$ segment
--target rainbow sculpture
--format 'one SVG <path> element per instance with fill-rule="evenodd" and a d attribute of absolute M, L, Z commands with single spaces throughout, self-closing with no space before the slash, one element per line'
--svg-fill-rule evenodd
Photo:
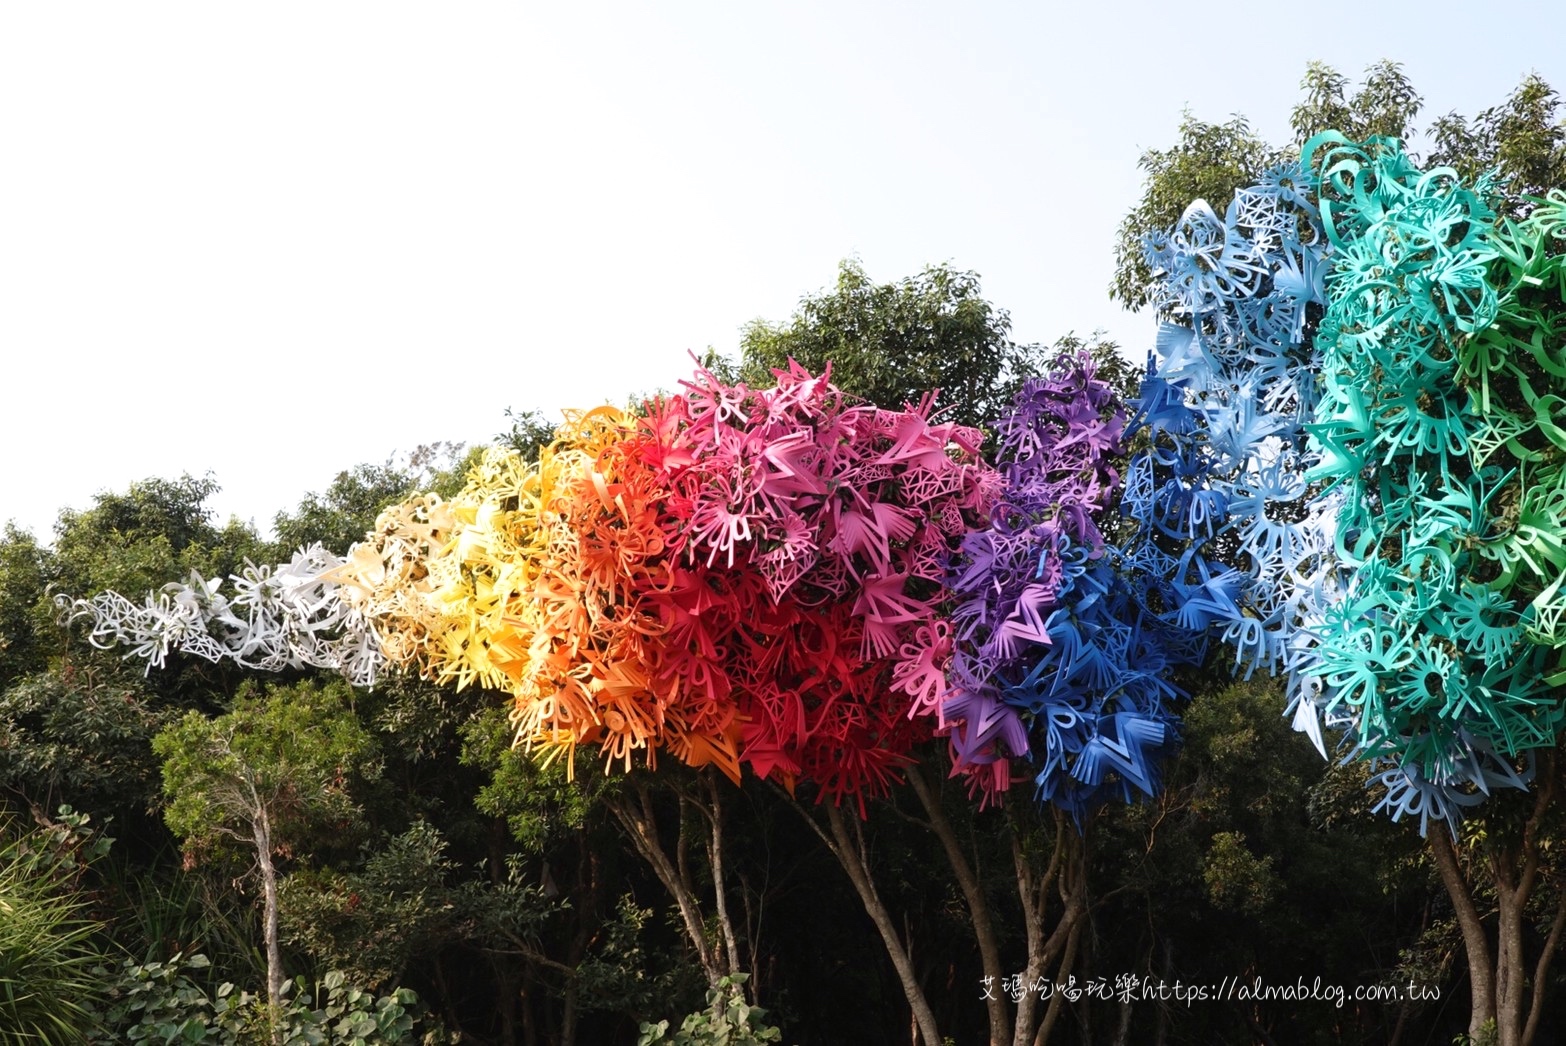
<path fill-rule="evenodd" d="M 1527 787 L 1533 752 L 1556 744 L 1566 707 L 1566 192 L 1525 203 L 1522 219 L 1497 217 L 1495 184 L 1419 169 L 1396 141 L 1325 135 L 1217 212 L 1200 200 L 1148 247 L 1162 327 L 1130 420 L 1086 360 L 1067 358 L 1025 385 L 998 430 L 995 468 L 981 460 L 981 433 L 936 420 L 934 393 L 898 412 L 852 401 L 823 376 L 790 367 L 766 390 L 724 383 L 706 370 L 635 414 L 608 408 L 571 413 L 537 463 L 490 450 L 451 502 L 423 494 L 385 510 L 372 533 L 340 559 L 318 546 L 220 583 L 194 577 L 134 604 L 111 592 L 75 604 L 97 646 L 123 646 L 155 667 L 175 650 L 261 669 L 331 667 L 364 686 L 389 668 L 509 694 L 519 742 L 569 759 L 584 745 L 622 767 L 666 753 L 690 765 L 813 784 L 836 803 L 884 792 L 919 741 L 942 735 L 981 802 L 996 798 L 1025 773 L 1040 796 L 1081 818 L 1104 799 L 1156 792 L 1160 763 L 1178 743 L 1176 670 L 1201 665 L 1216 648 L 1240 670 L 1284 673 L 1294 722 L 1326 755 L 1330 730 L 1372 768 L 1390 814 L 1450 823 L 1496 787 Z"/>
<path fill-rule="evenodd" d="M 901 412 L 852 402 L 827 380 L 794 367 L 763 391 L 725 384 L 703 369 L 677 395 L 647 404 L 640 417 L 610 408 L 571 413 L 534 464 L 509 451 L 489 450 L 452 501 L 419 494 L 382 512 L 374 531 L 341 560 L 316 551 L 313 590 L 331 596 L 337 617 L 313 621 L 312 642 L 338 628 L 338 643 L 360 653 L 362 634 L 374 634 L 374 656 L 311 660 L 270 617 L 237 628 L 218 585 L 197 578 L 149 597 L 141 608 L 110 592 L 77 604 L 98 646 L 123 645 L 157 665 L 171 648 L 260 668 L 313 664 L 350 670 L 355 683 L 372 683 L 381 662 L 457 687 L 478 686 L 511 694 L 518 742 L 571 758 L 581 744 L 626 767 L 639 752 L 650 766 L 662 750 L 693 766 L 712 764 L 738 782 L 742 764 L 791 786 L 802 777 L 835 802 L 883 792 L 933 727 L 926 715 L 943 701 L 950 631 L 938 607 L 951 557 L 968 530 L 987 517 L 1000 477 L 979 458 L 980 432 L 932 420 L 933 395 Z M 258 645 L 285 651 L 266 664 L 240 653 Z"/>

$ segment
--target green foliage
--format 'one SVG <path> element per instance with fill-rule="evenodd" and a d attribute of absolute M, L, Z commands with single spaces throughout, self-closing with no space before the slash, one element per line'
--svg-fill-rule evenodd
<path fill-rule="evenodd" d="M 139 964 L 126 961 L 110 989 L 111 1001 L 103 1021 L 110 1033 L 102 1042 L 186 1043 L 233 1046 L 272 1041 L 264 999 L 225 982 L 211 992 L 188 974 L 211 966 L 206 956 L 198 953 L 185 958 L 177 955 L 168 961 Z M 277 1026 L 284 1046 L 396 1046 L 450 1042 L 438 1023 L 427 1018 L 417 994 L 403 987 L 379 996 L 352 985 L 342 972 L 332 971 L 309 991 L 296 993 L 293 981 L 285 984 L 286 1000 Z"/>
<path fill-rule="evenodd" d="M 86 902 L 79 890 L 80 870 L 107 850 L 109 839 L 88 832 L 88 817 L 62 807 L 58 823 L 13 837 L 0 848 L 0 1046 L 27 1043 L 83 1043 L 96 1027 L 96 1003 L 103 993 L 102 984 L 94 972 L 105 960 L 99 942 L 100 924 L 86 915 Z"/>
<path fill-rule="evenodd" d="M 836 289 L 803 298 L 794 316 L 784 325 L 757 319 L 745 328 L 741 343 L 740 377 L 756 388 L 772 385 L 772 369 L 784 369 L 791 358 L 815 374 L 831 363 L 833 381 L 848 392 L 891 410 L 918 403 L 929 389 L 939 389 L 945 416 L 964 424 L 982 426 L 1001 415 L 1022 378 L 1038 372 L 1046 351 L 1035 345 L 1018 345 L 1010 340 L 1010 315 L 983 299 L 977 274 L 939 265 L 895 283 L 874 284 L 856 259 L 841 262 Z"/>
<path fill-rule="evenodd" d="M 393 673 L 378 682 L 371 692 L 356 694 L 355 708 L 363 723 L 389 739 L 386 756 L 411 764 L 452 759 L 460 749 L 460 733 L 492 696 L 474 687 L 458 691 L 438 686 L 412 673 Z M 418 810 L 406 813 L 403 820 L 420 815 Z"/>
<path fill-rule="evenodd" d="M 249 844 L 253 825 L 264 815 L 278 839 L 311 823 L 327 822 L 340 830 L 358 816 L 348 786 L 357 776 L 372 777 L 379 771 L 374 742 L 347 704 L 348 688 L 337 682 L 321 687 L 305 682 L 289 686 L 274 685 L 261 692 L 247 686 L 230 713 L 211 719 L 192 711 L 153 738 L 153 750 L 163 762 L 165 819 L 171 830 L 197 850 L 223 834 Z"/>
<path fill-rule="evenodd" d="M 398 502 L 417 489 L 415 476 L 389 461 L 383 465 L 362 464 L 339 473 L 325 492 L 307 494 L 292 513 L 280 512 L 273 519 L 275 538 L 271 560 L 283 562 L 298 548 L 317 542 L 340 555 L 373 528 L 376 517 L 386 506 Z"/>
<path fill-rule="evenodd" d="M 255 939 L 254 917 L 249 904 L 230 891 L 231 877 L 197 868 L 182 869 L 176 848 L 165 846 L 151 861 L 99 866 L 98 871 L 105 880 L 104 893 L 113 900 L 115 917 L 109 930 L 121 951 L 144 962 L 165 961 L 178 954 L 218 956 L 223 977 L 242 982 L 258 981 L 265 975 L 266 959 Z"/>
<path fill-rule="evenodd" d="M 543 412 L 535 410 L 516 410 L 509 407 L 504 414 L 511 424 L 508 430 L 497 435 L 496 443 L 515 449 L 525 461 L 534 462 L 538 460 L 540 450 L 554 440 L 557 425 L 549 421 Z"/>
<path fill-rule="evenodd" d="M 589 762 L 580 766 L 574 780 L 568 780 L 562 759 L 544 766 L 513 745 L 513 733 L 503 709 L 492 707 L 471 718 L 464 726 L 462 762 L 488 771 L 490 779 L 475 796 L 475 805 L 484 814 L 505 818 L 514 839 L 530 854 L 540 854 L 564 833 L 580 831 L 597 803 L 602 789 L 611 785 Z"/>
<path fill-rule="evenodd" d="M 764 1023 L 767 1010 L 746 1004 L 743 988 L 747 975 L 741 973 L 721 978 L 716 986 L 707 992 L 707 1009 L 688 1015 L 678 1030 L 670 1033 L 668 1020 L 642 1024 L 637 1046 L 666 1043 L 670 1046 L 758 1046 L 781 1041 L 781 1030 Z"/>
<path fill-rule="evenodd" d="M 1256 915 L 1274 900 L 1279 884 L 1272 867 L 1273 856 L 1258 857 L 1247 848 L 1244 833 L 1231 831 L 1216 833 L 1210 844 L 1203 870 L 1209 898 L 1214 906 L 1247 915 Z"/>
<path fill-rule="evenodd" d="M 447 843 L 433 826 L 420 820 L 378 852 L 370 852 L 361 872 L 344 873 L 329 869 L 296 871 L 281 885 L 284 934 L 289 943 L 307 951 L 318 963 L 350 973 L 360 982 L 374 987 L 399 980 L 414 956 L 440 944 L 459 914 L 446 882 L 455 869 L 446 855 Z"/>
<path fill-rule="evenodd" d="M 47 658 L 53 616 L 52 605 L 44 598 L 49 581 L 50 553 L 38 545 L 32 535 L 8 524 L 0 541 L 0 689 L 8 686 L 12 680 L 42 670 Z"/>
<path fill-rule="evenodd" d="M 566 905 L 545 895 L 556 892 L 541 885 L 537 876 L 530 875 L 520 855 L 510 854 L 503 860 L 503 873 L 488 879 L 474 878 L 465 880 L 449 894 L 456 922 L 457 936 L 491 951 L 507 950 L 536 960 L 541 955 L 540 942 L 546 922 Z"/>
<path fill-rule="evenodd" d="M 51 808 L 63 802 L 99 810 L 145 808 L 155 796 L 158 769 L 150 748 L 151 738 L 173 718 L 169 710 L 153 706 L 143 680 L 114 666 L 106 670 L 89 663 L 31 675 L 0 692 L 0 781 L 35 805 Z"/>
<path fill-rule="evenodd" d="M 583 1008 L 639 1015 L 654 1012 L 673 999 L 694 996 L 701 983 L 699 970 L 693 965 L 670 961 L 671 956 L 654 954 L 648 945 L 648 925 L 654 913 L 651 909 L 638 906 L 630 893 L 619 897 L 614 915 L 603 923 L 596 936 L 594 949 L 578 965 L 576 970 Z"/>
<path fill-rule="evenodd" d="M 1406 141 L 1414 134 L 1414 121 L 1423 103 L 1397 62 L 1382 59 L 1368 68 L 1362 85 L 1352 98 L 1345 98 L 1348 79 L 1321 61 L 1310 62 L 1301 86 L 1306 98 L 1293 109 L 1291 118 L 1296 150 L 1317 133 L 1329 130 L 1340 131 L 1351 140 L 1358 141 L 1374 136 L 1391 137 Z"/>
<path fill-rule="evenodd" d="M 268 561 L 285 562 L 296 549 L 316 542 L 341 555 L 373 528 L 380 511 L 417 491 L 433 491 L 447 498 L 459 490 L 473 454 L 460 443 L 439 442 L 416 447 L 400 465 L 394 457 L 379 465 L 364 463 L 339 473 L 324 493 L 308 493 L 293 512 L 279 512 L 272 523 L 276 537 L 267 554 Z"/>
<path fill-rule="evenodd" d="M 205 501 L 220 488 L 210 477 L 198 480 L 186 475 L 175 481 L 154 478 L 132 484 L 124 494 L 106 493 L 96 495 L 94 507 L 85 511 L 63 510 L 55 527 L 55 581 L 60 590 L 75 595 L 88 595 L 108 589 L 138 595 L 185 577 L 194 569 L 207 578 L 224 576 L 240 567 L 245 557 L 257 557 L 261 546 L 251 528 L 235 520 L 220 529 L 213 526 Z"/>
<path fill-rule="evenodd" d="M 1540 195 L 1566 184 L 1566 124 L 1556 117 L 1561 103 L 1557 92 L 1536 74 L 1529 74 L 1503 104 L 1486 109 L 1469 121 L 1454 112 L 1435 120 L 1430 132 L 1435 144 L 1427 166 L 1452 166 L 1466 180 L 1474 180 L 1491 168 L 1498 170 L 1513 201 L 1513 212 L 1519 211 L 1517 196 Z"/>

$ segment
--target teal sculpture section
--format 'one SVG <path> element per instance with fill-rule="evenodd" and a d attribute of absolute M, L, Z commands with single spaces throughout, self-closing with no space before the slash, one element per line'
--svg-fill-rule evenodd
<path fill-rule="evenodd" d="M 1354 754 L 1370 762 L 1386 793 L 1381 805 L 1393 815 L 1448 821 L 1499 786 L 1524 787 L 1533 750 L 1554 746 L 1562 725 L 1566 602 L 1566 416 L 1566 310 L 1563 306 L 1565 197 L 1530 202 L 1526 219 L 1498 218 L 1497 187 L 1485 179 L 1467 185 L 1450 169 L 1419 170 L 1398 141 L 1375 139 L 1357 145 L 1331 132 L 1306 144 L 1304 164 L 1317 175 L 1319 212 L 1331 250 L 1325 310 L 1314 339 L 1321 366 L 1319 402 L 1308 430 L 1315 463 L 1306 473 L 1316 504 L 1328 506 L 1335 569 L 1315 589 L 1302 623 L 1314 641 L 1293 666 L 1316 713 L 1351 724 Z"/>

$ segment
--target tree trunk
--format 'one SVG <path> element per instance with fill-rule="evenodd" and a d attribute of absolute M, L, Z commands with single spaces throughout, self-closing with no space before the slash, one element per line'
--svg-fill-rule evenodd
<path fill-rule="evenodd" d="M 1086 833 L 1092 822 L 1084 826 L 1081 835 L 1065 829 L 1065 814 L 1058 813 L 1056 853 L 1059 857 L 1059 868 L 1056 877 L 1058 893 L 1063 905 L 1061 920 L 1042 946 L 1037 962 L 1042 969 L 1054 965 L 1054 980 L 1057 986 L 1065 983 L 1076 965 L 1083 928 L 1087 921 L 1087 889 L 1088 849 Z M 1063 993 L 1056 989 L 1033 1040 L 1034 1046 L 1041 1046 L 1048 1041 L 1065 1005 Z"/>
<path fill-rule="evenodd" d="M 1520 1046 L 1521 1026 L 1521 999 L 1523 991 L 1522 938 L 1526 892 L 1513 879 L 1515 852 L 1507 848 L 1496 855 L 1493 867 L 1497 898 L 1498 928 L 1496 953 L 1495 1012 L 1498 1046 Z"/>
<path fill-rule="evenodd" d="M 621 796 L 606 801 L 607 807 L 625 829 L 633 844 L 674 899 L 710 987 L 716 987 L 726 973 L 724 952 L 707 939 L 704 921 L 690 876 L 687 861 L 688 835 L 682 820 L 680 839 L 676 848 L 676 859 L 671 861 L 660 841 L 651 799 L 645 780 L 633 779 L 637 799 Z"/>
<path fill-rule="evenodd" d="M 1541 882 L 1544 853 L 1540 838 L 1558 786 L 1559 755 L 1553 750 L 1544 755 L 1533 806 L 1519 837 L 1503 843 L 1490 833 L 1470 864 L 1470 873 L 1481 867 L 1488 874 L 1496 896 L 1496 934 L 1492 953 L 1489 933 L 1473 899 L 1472 885 L 1459 860 L 1453 841 L 1440 829 L 1429 834 L 1428 842 L 1439 876 L 1452 902 L 1462 934 L 1471 988 L 1470 1039 L 1481 1040 L 1492 1034 L 1498 1046 L 1531 1046 L 1538 1032 L 1550 967 L 1566 926 L 1566 890 L 1558 895 L 1554 918 L 1531 970 L 1524 949 L 1529 904 Z"/>
<path fill-rule="evenodd" d="M 940 841 L 957 879 L 969 911 L 979 949 L 982 967 L 989 984 L 998 986 L 1006 975 L 1003 968 L 997 936 L 984 891 L 958 840 L 941 804 L 941 798 L 924 777 L 920 766 L 914 765 L 907 770 L 908 780 L 925 811 L 932 829 Z M 1010 1013 L 1003 993 L 996 991 L 986 995 L 991 1046 L 1004 1046 L 1011 1041 Z"/>
<path fill-rule="evenodd" d="M 1443 829 L 1439 827 L 1428 835 L 1427 840 L 1441 880 L 1452 902 L 1463 939 L 1470 981 L 1471 1009 L 1468 1036 L 1478 1040 L 1485 1032 L 1485 1025 L 1496 1018 L 1494 968 L 1491 958 L 1487 935 L 1458 863 L 1452 842 Z"/>
<path fill-rule="evenodd" d="M 279 937 L 278 894 L 275 868 L 272 858 L 273 849 L 269 819 L 265 806 L 257 808 L 252 826 L 262 880 L 264 904 L 263 932 L 267 961 L 267 988 L 272 1042 L 277 1046 L 282 1043 L 282 1029 L 281 1025 L 283 976 Z"/>
<path fill-rule="evenodd" d="M 835 857 L 848 876 L 879 933 L 896 972 L 910 1008 L 912 1024 L 926 1046 L 941 1046 L 942 1042 L 934 1015 L 916 975 L 910 954 L 898 935 L 891 915 L 875 888 L 861 829 L 856 822 L 855 830 L 851 833 L 837 805 L 826 805 L 829 835 L 811 815 L 808 809 L 789 796 L 789 802 Z"/>
<path fill-rule="evenodd" d="M 1048 896 L 1060 869 L 1064 843 L 1064 820 L 1057 810 L 1055 839 L 1050 862 L 1042 876 L 1036 875 L 1024 848 L 1016 815 L 1011 816 L 1012 837 L 1011 841 L 1018 896 L 1022 912 L 1027 953 L 1027 963 L 1023 974 L 1026 985 L 1030 987 L 1042 978 L 1047 962 L 1044 928 Z M 1018 1002 L 1015 1021 L 1013 1046 L 1030 1046 L 1037 1025 L 1039 997 L 1033 991 L 1026 991 Z"/>
<path fill-rule="evenodd" d="M 579 969 L 591 942 L 591 923 L 597 921 L 599 882 L 599 857 L 584 844 L 578 852 L 575 890 L 572 895 L 577 901 L 577 928 L 572 940 L 566 965 L 573 971 Z M 563 992 L 564 998 L 559 1046 L 575 1046 L 580 1005 L 580 979 L 573 973 L 565 977 Z"/>
<path fill-rule="evenodd" d="M 529 963 L 524 966 L 519 987 L 508 977 L 501 980 L 502 989 L 501 1004 L 502 1041 L 508 1046 L 516 1042 L 516 1012 L 520 1007 L 523 1041 L 524 1046 L 538 1046 L 537 1016 L 534 1005 L 534 986 L 536 982 L 536 969 Z"/>
<path fill-rule="evenodd" d="M 726 953 L 729 973 L 741 970 L 737 937 L 728 907 L 724 868 L 723 822 L 721 796 L 716 778 L 709 774 L 705 776 L 712 808 L 706 812 L 710 822 L 710 834 L 708 842 L 709 863 L 713 878 L 716 914 Z M 754 980 L 748 985 L 752 1002 L 759 1002 Z"/>
<path fill-rule="evenodd" d="M 1563 929 L 1566 929 L 1566 888 L 1559 888 L 1558 900 L 1551 927 L 1536 964 L 1533 981 L 1533 995 L 1522 1037 L 1523 1046 L 1531 1046 L 1537 1033 L 1545 999 L 1545 989 L 1549 967 L 1561 941 Z"/>

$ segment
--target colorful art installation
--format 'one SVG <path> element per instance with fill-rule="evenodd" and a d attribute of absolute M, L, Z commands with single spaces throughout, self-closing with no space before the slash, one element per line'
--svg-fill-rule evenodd
<path fill-rule="evenodd" d="M 1317 460 L 1305 479 L 1320 486 L 1316 502 L 1334 506 L 1332 554 L 1345 577 L 1335 588 L 1318 587 L 1311 613 L 1313 642 L 1290 668 L 1309 685 L 1300 698 L 1314 713 L 1351 720 L 1354 755 L 1369 761 L 1387 791 L 1381 805 L 1395 818 L 1418 814 L 1423 832 L 1434 817 L 1454 826 L 1460 809 L 1477 804 L 1496 786 L 1525 787 L 1530 752 L 1555 745 L 1566 710 L 1557 690 L 1566 680 L 1566 544 L 1566 431 L 1562 425 L 1566 386 L 1566 264 L 1562 258 L 1566 197 L 1538 201 L 1524 221 L 1496 219 L 1488 181 L 1466 186 L 1451 169 L 1419 170 L 1398 142 L 1374 139 L 1359 145 L 1329 133 L 1308 143 L 1304 160 L 1319 172 L 1321 217 L 1333 251 L 1326 310 L 1315 342 L 1321 355 L 1321 396 L 1309 432 Z"/>
<path fill-rule="evenodd" d="M 884 789 L 930 727 L 913 716 L 940 705 L 950 632 L 939 611 L 943 577 L 962 537 L 988 515 L 1000 477 L 979 458 L 979 431 L 932 420 L 934 395 L 900 412 L 850 402 L 824 375 L 815 378 L 796 366 L 775 373 L 776 385 L 763 391 L 725 384 L 702 370 L 680 395 L 650 406 L 650 449 L 669 488 L 670 550 L 691 578 L 666 618 L 686 674 L 721 665 L 739 699 L 744 757 L 758 774 L 811 779 L 834 799 Z M 732 593 L 720 614 L 713 614 L 714 592 Z"/>
<path fill-rule="evenodd" d="M 146 660 L 148 669 L 161 666 L 174 650 L 216 662 L 226 659 L 262 671 L 312 667 L 336 670 L 357 686 L 373 686 L 385 660 L 376 636 L 365 617 L 338 598 L 338 585 L 329 577 L 343 562 L 319 544 L 298 551 L 288 564 L 256 566 L 248 562 L 241 573 L 230 578 L 232 594 L 225 594 L 222 579 L 208 581 L 193 571 L 188 583 L 171 583 L 138 605 L 112 591 L 65 605 L 70 615 L 89 620 L 88 642 L 101 649 L 128 648 L 128 655 Z"/>
<path fill-rule="evenodd" d="M 1106 798 L 1156 794 L 1161 760 L 1175 747 L 1177 733 L 1171 700 L 1183 695 L 1168 677 L 1176 663 L 1192 663 L 1201 648 L 1184 629 L 1149 607 L 1144 579 L 1127 576 L 1127 555 L 1105 540 L 1121 482 L 1112 460 L 1121 456 L 1124 415 L 1113 393 L 1084 358 L 1061 358 L 1048 376 L 1027 381 L 999 428 L 998 463 L 1004 483 L 987 527 L 969 532 L 950 582 L 957 642 L 950 669 L 950 692 L 941 709 L 957 771 L 967 773 L 982 802 L 996 798 L 1010 786 L 1014 760 L 1028 759 L 1038 798 L 1067 810 L 1079 822 Z"/>
<path fill-rule="evenodd" d="M 1566 550 L 1561 537 L 1566 501 L 1566 432 L 1557 421 L 1566 371 L 1561 230 L 1566 226 L 1566 197 L 1536 202 L 1525 221 L 1499 221 L 1489 204 L 1491 184 L 1463 185 L 1452 170 L 1420 171 L 1394 140 L 1355 144 L 1329 133 L 1308 144 L 1301 165 L 1282 169 L 1237 196 L 1222 220 L 1199 200 L 1172 231 L 1148 244 L 1165 324 L 1135 419 L 1153 443 L 1128 466 L 1126 510 L 1156 534 L 1167 557 L 1149 556 L 1143 565 L 1170 578 L 1185 624 L 1203 626 L 1234 649 L 1238 666 L 1286 672 L 1295 724 L 1326 754 L 1325 729 L 1344 729 L 1350 755 L 1370 762 L 1389 814 L 1449 823 L 1496 787 L 1527 787 L 1529 752 L 1555 744 L 1566 710 L 1549 692 L 1565 682 Z"/>
<path fill-rule="evenodd" d="M 1138 563 L 1169 582 L 1181 624 L 1210 632 L 1232 648 L 1244 672 L 1281 669 L 1298 624 L 1300 591 L 1331 546 L 1306 511 L 1304 469 L 1312 462 L 1305 429 L 1315 410 L 1317 356 L 1306 337 L 1311 307 L 1322 302 L 1325 242 L 1304 170 L 1292 165 L 1271 172 L 1257 185 L 1238 192 L 1221 220 L 1203 200 L 1193 203 L 1172 231 L 1149 242 L 1148 257 L 1155 274 L 1154 302 L 1165 317 L 1132 427 L 1145 431 L 1149 446 L 1128 464 L 1126 512 L 1138 522 L 1150 551 Z"/>
<path fill-rule="evenodd" d="M 1231 650 L 1235 669 L 1285 674 L 1293 721 L 1326 755 L 1329 731 L 1342 730 L 1349 756 L 1369 761 L 1390 815 L 1448 822 L 1498 787 L 1527 787 L 1530 753 L 1556 744 L 1566 712 L 1566 388 L 1566 193 L 1528 203 L 1525 219 L 1497 218 L 1489 181 L 1466 185 L 1450 170 L 1420 171 L 1397 141 L 1354 143 L 1330 132 L 1216 212 L 1200 200 L 1148 247 L 1162 327 L 1130 422 L 1086 359 L 1067 358 L 1026 384 L 998 428 L 997 468 L 981 461 L 980 432 L 936 420 L 933 395 L 898 412 L 852 401 L 823 376 L 790 367 L 767 390 L 726 383 L 705 370 L 641 411 L 573 411 L 537 462 L 491 450 L 450 502 L 424 493 L 391 508 L 342 560 L 316 546 L 277 567 L 249 567 L 225 585 L 195 577 L 135 604 L 111 592 L 74 604 L 98 647 L 119 646 L 157 666 L 174 650 L 262 669 L 326 666 L 368 686 L 386 666 L 511 695 L 519 742 L 571 759 L 585 745 L 613 765 L 668 754 L 690 765 L 813 784 L 836 803 L 885 791 L 919 740 L 942 734 L 981 803 L 1000 798 L 1025 765 L 1039 796 L 1081 819 L 1103 800 L 1156 792 L 1161 761 L 1178 742 L 1179 669 L 1203 664 L 1213 643 Z"/>
<path fill-rule="evenodd" d="M 807 779 L 835 802 L 884 792 L 932 725 L 917 712 L 940 708 L 951 632 L 937 608 L 951 558 L 966 532 L 987 518 L 1000 476 L 979 458 L 980 432 L 932 420 L 933 395 L 901 412 L 853 402 L 828 380 L 794 367 L 764 391 L 723 383 L 703 369 L 675 396 L 647 404 L 641 417 L 610 408 L 571 413 L 534 464 L 509 451 L 490 450 L 450 502 L 422 493 L 382 512 L 374 531 L 339 560 L 320 553 L 296 566 L 337 610 L 281 632 L 233 619 L 214 586 L 201 582 L 159 594 L 142 609 L 111 593 L 78 604 L 99 646 L 126 645 L 153 665 L 175 646 L 265 669 L 325 662 L 299 645 L 306 639 L 340 646 L 374 636 L 355 682 L 372 683 L 379 660 L 458 688 L 478 686 L 511 694 L 519 742 L 571 760 L 583 744 L 623 767 L 665 751 L 693 766 L 712 764 L 737 782 L 743 766 L 789 785 Z"/>

